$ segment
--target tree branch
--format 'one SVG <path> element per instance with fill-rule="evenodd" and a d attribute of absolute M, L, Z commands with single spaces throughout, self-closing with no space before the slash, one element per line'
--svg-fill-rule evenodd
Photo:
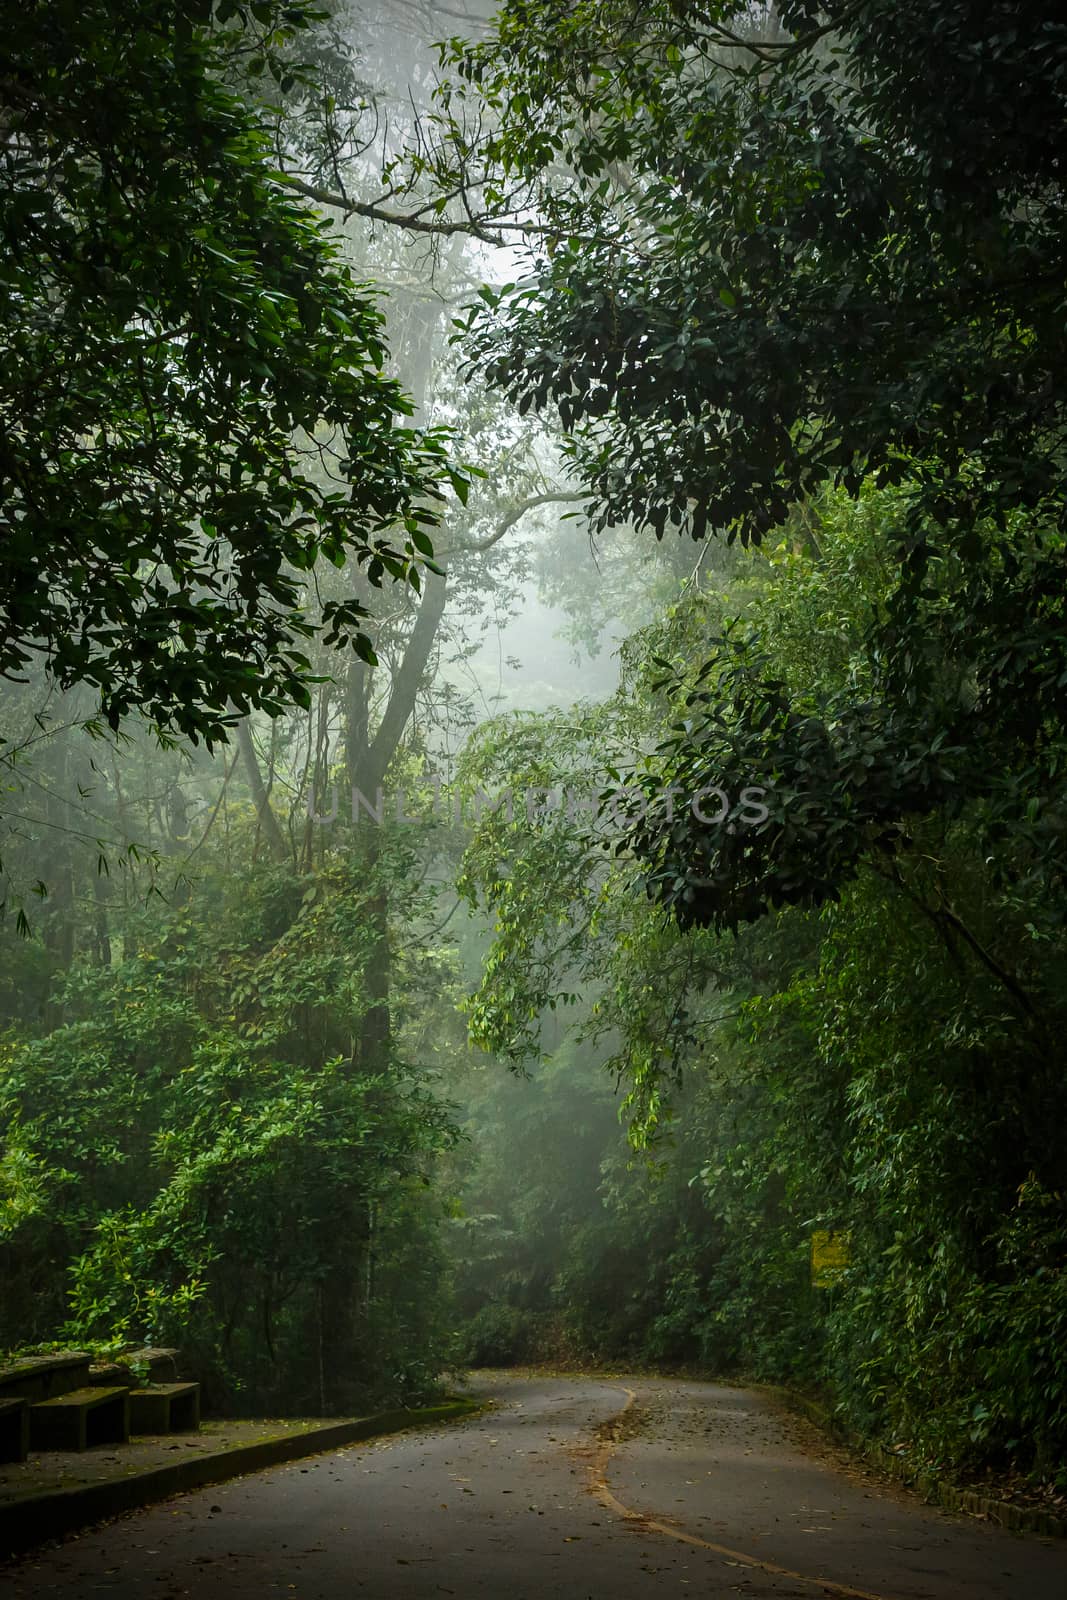
<path fill-rule="evenodd" d="M 361 763 L 356 786 L 366 795 L 372 795 L 382 783 L 387 769 L 407 725 L 444 611 L 447 591 L 447 578 L 427 571 L 421 604 L 398 670 L 380 723 Z"/>
<path fill-rule="evenodd" d="M 443 556 L 458 553 L 484 553 L 499 543 L 527 512 L 540 506 L 553 503 L 578 503 L 593 498 L 588 491 L 560 492 L 549 492 L 531 497 L 506 515 L 493 533 L 482 540 L 453 546 L 439 553 Z"/>
<path fill-rule="evenodd" d="M 346 215 L 356 215 L 394 227 L 432 236 L 472 235 L 491 245 L 501 245 L 507 242 L 502 231 L 490 232 L 468 212 L 468 221 L 451 221 L 442 219 L 428 220 L 418 212 L 406 213 L 388 209 L 380 204 L 357 201 L 340 191 L 332 191 L 285 172 L 275 170 L 272 174 L 274 181 L 322 205 L 342 211 Z M 525 232 L 534 231 L 529 225 L 516 222 L 498 224 L 497 227 Z"/>

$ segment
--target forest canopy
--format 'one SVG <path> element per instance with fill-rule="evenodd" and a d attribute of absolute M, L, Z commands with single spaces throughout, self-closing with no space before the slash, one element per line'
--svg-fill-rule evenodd
<path fill-rule="evenodd" d="M 1062 772 L 1057 733 L 1067 675 L 1065 593 L 1065 243 L 1062 150 L 1067 29 L 1041 6 L 942 4 L 939 0 L 812 6 L 533 3 L 505 5 L 492 38 L 443 52 L 453 74 L 440 107 L 445 181 L 493 194 L 506 215 L 520 177 L 542 221 L 517 282 L 485 290 L 464 324 L 464 347 L 476 369 L 520 407 L 552 408 L 566 431 L 570 464 L 591 493 L 594 528 L 629 521 L 661 538 L 671 526 L 749 543 L 788 523 L 798 540 L 815 539 L 811 502 L 824 487 L 895 490 L 884 533 L 894 573 L 865 627 L 866 670 L 848 683 L 798 693 L 773 670 L 757 638 L 742 626 L 715 640 L 655 771 L 647 775 L 648 806 L 628 841 L 648 864 L 647 884 L 683 921 L 735 927 L 783 904 L 817 905 L 838 893 L 866 857 L 890 863 L 913 818 L 983 802 L 1001 834 L 1044 819 L 1044 836 L 1030 836 L 1025 869 L 1045 872 L 1051 894 L 1062 894 Z M 731 793 L 766 785 L 769 816 L 760 828 L 707 829 L 691 814 L 676 818 L 671 795 L 720 784 Z"/>
<path fill-rule="evenodd" d="M 443 438 L 403 425 L 412 405 L 386 367 L 383 317 L 373 289 L 358 284 L 325 223 L 278 185 L 264 107 L 296 86 L 294 38 L 323 18 L 315 6 L 252 4 L 36 4 L 5 7 L 4 121 L 0 216 L 4 250 L 0 289 L 3 551 L 0 567 L 0 671 L 10 678 L 42 656 L 59 685 L 92 684 L 112 725 L 135 708 L 191 738 L 215 739 L 236 713 L 307 702 L 307 639 L 316 631 L 371 652 L 356 594 L 335 595 L 313 617 L 302 587 L 319 557 L 342 567 L 351 553 L 372 585 L 387 575 L 416 582 L 449 471 Z"/>
<path fill-rule="evenodd" d="M 1067 31 L 1043 6 L 943 4 L 938 1 L 777 6 L 773 19 L 746 4 L 524 2 L 504 6 L 492 38 L 445 52 L 460 82 L 443 93 L 440 116 L 450 176 L 512 200 L 510 180 L 522 176 L 541 217 L 527 273 L 501 292 L 488 291 L 470 326 L 472 359 L 520 405 L 554 403 L 573 440 L 574 460 L 597 495 L 597 525 L 630 519 L 660 535 L 670 523 L 758 539 L 823 482 L 909 484 L 917 527 L 930 519 L 960 539 L 982 519 L 1026 508 L 1058 525 L 1063 503 L 1063 324 L 1062 73 Z"/>

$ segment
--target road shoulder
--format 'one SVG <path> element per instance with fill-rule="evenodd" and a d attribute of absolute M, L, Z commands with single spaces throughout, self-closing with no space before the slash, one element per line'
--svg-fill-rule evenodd
<path fill-rule="evenodd" d="M 210 1422 L 197 1434 L 138 1439 L 125 1446 L 105 1447 L 79 1455 L 56 1452 L 35 1455 L 27 1462 L 0 1468 L 0 1554 L 7 1556 L 177 1494 L 368 1439 L 427 1425 L 470 1417 L 483 1408 L 479 1400 L 454 1397 L 433 1406 L 382 1412 L 361 1418 Z"/>

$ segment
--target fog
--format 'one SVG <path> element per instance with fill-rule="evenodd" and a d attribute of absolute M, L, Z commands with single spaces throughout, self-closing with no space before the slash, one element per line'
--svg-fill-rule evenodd
<path fill-rule="evenodd" d="M 792 1388 L 915 1478 L 942 1473 L 1060 1523 L 1067 1482 L 1065 1102 L 1067 815 L 1062 127 L 1067 51 L 1062 28 L 1005 4 L 721 5 L 385 0 L 159 6 L 10 7 L 0 135 L 0 1451 L 0 1514 L 53 1436 L 120 1448 L 127 1391 L 164 1407 L 155 1359 L 217 1424 L 324 1423 L 457 1402 L 471 1369 L 540 1366 L 565 1385 L 595 1370 Z M 596 1494 L 610 1453 L 663 1413 L 610 1420 L 596 1386 L 576 1435 Z M 789 1551 L 768 1570 L 810 1583 Z"/>

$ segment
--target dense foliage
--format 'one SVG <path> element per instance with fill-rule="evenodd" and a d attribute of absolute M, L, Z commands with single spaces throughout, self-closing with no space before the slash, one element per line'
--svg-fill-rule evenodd
<path fill-rule="evenodd" d="M 1059 171 L 1067 29 L 1039 7 L 915 4 L 781 5 L 774 21 L 744 5 L 561 5 L 506 6 L 493 38 L 449 53 L 461 84 L 443 95 L 441 114 L 454 181 L 480 173 L 503 205 L 515 173 L 529 181 L 545 228 L 518 283 L 484 291 L 463 332 L 473 363 L 521 406 L 554 407 L 571 436 L 571 461 L 593 497 L 595 526 L 629 519 L 661 536 L 670 524 L 757 541 L 831 483 L 858 497 L 871 484 L 900 491 L 879 523 L 891 572 L 868 619 L 866 673 L 798 696 L 767 667 L 757 641 L 734 635 L 714 647 L 684 726 L 665 744 L 655 797 L 633 843 L 649 864 L 648 886 L 683 919 L 733 927 L 774 907 L 832 897 L 870 853 L 890 856 L 911 819 L 985 800 L 996 822 L 1019 832 L 1036 803 L 1052 830 L 1035 846 L 1052 895 L 1062 894 L 1062 774 L 1048 742 L 1061 714 L 1067 659 L 1064 589 L 1063 191 Z M 673 813 L 667 792 L 719 782 L 736 794 L 747 784 L 769 783 L 771 815 L 763 829 L 730 835 Z M 492 130 L 470 143 L 475 106 Z"/>
<path fill-rule="evenodd" d="M 1042 871 L 1040 810 L 1018 831 L 999 818 L 999 851 L 990 855 L 990 810 L 979 800 L 969 809 L 945 809 L 897 842 L 892 859 L 867 865 L 819 916 L 798 907 L 759 920 L 738 935 L 680 926 L 641 891 L 643 864 L 625 849 L 626 820 L 554 808 L 536 828 L 487 812 L 468 849 L 463 886 L 492 916 L 496 930 L 470 1014 L 476 1038 L 517 1063 L 538 1058 L 545 1015 L 572 1015 L 581 1052 L 626 1083 L 632 1132 L 662 1164 L 663 1181 L 622 1179 L 617 1141 L 601 1138 L 601 1180 L 585 1178 L 587 1219 L 546 1252 L 551 1290 L 537 1305 L 567 1328 L 585 1354 L 677 1360 L 826 1385 L 851 1423 L 929 1460 L 965 1465 L 995 1462 L 1053 1474 L 1067 1451 L 1067 1406 L 1059 1358 L 1066 1328 L 1063 979 L 1067 953 L 1059 906 Z M 868 674 L 866 622 L 892 580 L 883 524 L 898 514 L 895 491 L 868 491 L 858 508 L 836 493 L 811 509 L 809 532 L 684 592 L 664 617 L 627 645 L 628 672 L 616 700 L 571 715 L 487 724 L 469 749 L 470 782 L 537 784 L 547 769 L 574 783 L 624 745 L 651 747 L 709 681 L 699 646 L 710 630 L 758 632 L 764 667 L 791 697 L 834 692 Z M 808 1257 L 816 1229 L 849 1236 L 852 1261 L 831 1290 L 812 1286 Z M 552 1215 L 565 1188 L 548 1177 L 541 1215 Z M 726 695 L 717 704 L 724 739 L 733 731 Z"/>
<path fill-rule="evenodd" d="M 628 796 L 606 795 L 595 827 L 565 807 L 531 833 L 494 814 L 474 835 L 463 886 L 497 928 L 471 1014 L 476 1037 L 517 1063 L 538 1056 L 545 1010 L 578 1007 L 577 1036 L 624 1080 L 637 1141 L 674 1140 L 666 1170 L 698 1179 L 705 1201 L 692 1258 L 679 1253 L 693 1216 L 676 1194 L 652 1260 L 617 1264 L 615 1310 L 585 1347 L 660 1353 L 666 1306 L 680 1306 L 678 1354 L 778 1377 L 821 1379 L 851 1422 L 926 1460 L 1063 1473 L 1067 1423 L 1060 1357 L 1067 1328 L 1063 1059 L 1065 755 L 1063 197 L 1060 169 L 1067 31 L 1041 8 L 952 4 L 566 6 L 507 4 L 490 38 L 444 52 L 459 79 L 440 95 L 441 170 L 506 216 L 522 184 L 541 221 L 518 283 L 485 289 L 462 329 L 475 366 L 522 407 L 555 409 L 599 528 L 627 519 L 661 537 L 671 525 L 765 547 L 746 569 L 707 558 L 660 621 L 626 646 L 627 678 L 615 704 L 484 728 L 468 754 L 471 783 L 627 782 Z M 832 1288 L 813 1290 L 805 1260 L 816 1229 L 848 1238 L 851 1258 Z M 585 1279 L 563 1251 L 555 1285 L 576 1310 L 605 1290 L 587 1256 Z M 605 1255 L 636 1227 L 607 1176 L 600 1194 Z M 628 1322 L 635 1292 L 660 1304 Z"/>
<path fill-rule="evenodd" d="M 307 636 L 318 628 L 369 651 L 363 605 L 352 588 L 314 617 L 305 609 L 304 577 L 320 556 L 342 567 L 351 553 L 373 584 L 386 574 L 419 581 L 415 561 L 430 548 L 425 528 L 446 471 L 443 440 L 397 425 L 412 405 L 386 372 L 383 321 L 371 290 L 359 286 L 324 223 L 278 186 L 262 114 L 246 88 L 270 68 L 275 95 L 292 86 L 290 38 L 319 16 L 308 4 L 205 7 L 203 4 L 35 4 L 4 7 L 3 163 L 0 169 L 0 325 L 4 348 L 0 393 L 5 442 L 0 472 L 0 671 L 9 676 L 44 656 L 58 682 L 93 684 L 113 725 L 133 707 L 193 737 L 214 738 L 237 711 L 307 700 Z"/>
<path fill-rule="evenodd" d="M 30 1020 L 8 1034 L 0 1074 L 8 1141 L 0 1174 L 0 1261 L 5 1283 L 0 1341 L 14 1346 L 62 1334 L 72 1341 L 180 1343 L 214 1404 L 330 1410 L 431 1389 L 445 1355 L 440 1247 L 434 1236 L 440 1205 L 427 1186 L 435 1159 L 456 1137 L 426 1064 L 409 1064 L 400 1049 L 373 1064 L 355 1064 L 351 1047 L 369 1007 L 367 973 L 376 945 L 368 907 L 385 885 L 404 883 L 404 853 L 384 852 L 371 873 L 350 841 L 313 880 L 285 866 L 241 869 L 241 834 L 201 864 L 198 887 L 179 904 L 118 919 L 110 964 L 84 963 L 57 979 L 58 1027 Z M 398 976 L 394 1003 L 408 1004 Z M 255 825 L 245 806 L 240 834 Z"/>
<path fill-rule="evenodd" d="M 755 8 L 746 3 L 519 0 L 504 6 L 490 39 L 446 53 L 461 82 L 447 85 L 441 108 L 454 179 L 480 177 L 497 196 L 517 174 L 531 185 L 543 224 L 529 272 L 501 293 L 486 290 L 470 348 L 488 378 L 525 405 L 554 402 L 575 439 L 575 461 L 597 496 L 599 525 L 631 519 L 660 533 L 673 521 L 761 536 L 822 482 L 910 482 L 920 511 L 961 534 L 984 515 L 1027 507 L 1059 521 L 1063 497 L 1063 200 L 1060 170 L 1067 28 L 1039 4 L 973 5 L 932 0 Z"/>
<path fill-rule="evenodd" d="M 35 909 L 0 928 L 0 1343 L 177 1341 L 221 1405 L 328 1409 L 429 1392 L 451 1358 L 672 1363 L 819 1387 L 850 1424 L 914 1461 L 1067 1483 L 1066 820 L 1062 123 L 1067 31 L 1040 7 L 914 0 L 822 6 L 509 0 L 480 43 L 444 46 L 448 76 L 415 143 L 406 238 L 441 229 L 432 259 L 384 232 L 345 240 L 365 276 L 393 282 L 390 342 L 427 432 L 398 431 L 378 312 L 297 192 L 380 224 L 403 183 L 395 128 L 373 163 L 354 60 L 313 34 L 328 91 L 315 99 L 293 65 L 306 7 L 137 8 L 119 35 L 93 6 L 13 16 L 4 202 L 16 214 L 4 268 L 11 337 L 7 668 L 28 670 L 5 695 L 4 900 Z M 536 585 L 583 656 L 618 647 L 621 681 L 605 698 L 506 712 L 504 622 L 531 609 Z M 529 258 L 519 283 L 483 285 L 447 349 L 445 319 L 486 271 L 461 232 L 502 240 L 524 227 Z M 99 695 L 113 719 L 136 707 L 194 737 L 234 731 L 222 753 L 160 743 L 133 717 L 113 740 L 94 717 Z M 443 497 L 442 421 L 475 469 Z M 592 507 L 593 558 L 554 506 Z M 813 1272 L 813 1246 L 829 1233 L 838 1264 Z M 431 559 L 429 581 L 377 586 Z M 550 703 L 548 682 L 525 680 L 526 706 Z"/>
<path fill-rule="evenodd" d="M 350 94 L 355 66 L 330 32 L 292 39 L 310 10 L 217 6 L 212 24 L 142 7 L 122 35 L 91 6 L 50 35 L 28 22 L 14 36 L 34 70 L 41 140 L 59 139 L 58 110 L 110 100 L 127 115 L 90 122 L 126 186 L 109 195 L 89 154 L 48 216 L 79 199 L 119 284 L 89 262 L 85 301 L 53 324 L 94 377 L 90 397 L 122 407 L 150 342 L 154 360 L 120 443 L 140 451 L 138 475 L 101 503 L 122 522 L 110 546 L 83 506 L 73 549 L 87 559 L 119 553 L 120 597 L 55 549 L 79 605 L 133 607 L 89 672 L 35 659 L 3 696 L 4 802 L 0 823 L 0 1267 L 0 1347 L 66 1340 L 105 1350 L 150 1339 L 178 1345 L 213 1409 L 343 1411 L 431 1394 L 449 1360 L 449 1298 L 441 1225 L 450 1202 L 443 1164 L 458 1136 L 447 1080 L 466 1048 L 446 927 L 451 827 L 433 808 L 435 769 L 472 721 L 469 690 L 456 684 L 487 620 L 507 617 L 529 556 L 502 535 L 556 495 L 538 428 L 457 382 L 445 335 L 443 268 L 434 294 L 421 287 L 435 266 L 424 250 L 327 227 L 284 182 L 275 162 L 316 146 L 310 102 L 325 116 L 324 81 Z M 192 565 L 150 572 L 122 541 L 156 536 L 168 516 Z M 443 465 L 440 422 L 463 434 L 461 453 L 485 474 L 467 505 L 468 477 Z M 411 394 L 385 373 L 385 323 L 361 277 L 400 286 L 388 304 L 390 355 Z M 209 532 L 198 499 L 219 493 L 241 526 Z M 274 597 L 239 573 L 238 535 L 250 561 L 277 571 Z M 255 641 L 277 627 L 288 677 L 281 686 Z M 143 227 L 108 230 L 99 206 L 146 208 Z M 192 316 L 201 346 L 161 318 L 155 292 Z M 183 634 L 184 583 L 217 635 Z M 173 162 L 160 159 L 151 109 L 174 124 Z M 308 495 L 312 522 L 290 518 L 274 491 Z M 323 66 L 324 82 L 298 78 L 292 60 L 305 53 Z M 98 713 L 101 690 L 110 715 L 137 706 L 112 737 Z M 179 439 L 191 448 L 170 476 L 165 453 Z M 397 413 L 418 409 L 420 433 L 397 428 Z M 301 417 L 285 408 L 302 396 L 319 407 Z M 124 284 L 146 302 L 131 320 Z M 167 718 L 190 739 L 157 736 Z M 374 632 L 347 641 L 346 619 Z M 52 559 L 43 528 L 33 549 Z M 223 723 L 228 742 L 204 750 Z"/>

